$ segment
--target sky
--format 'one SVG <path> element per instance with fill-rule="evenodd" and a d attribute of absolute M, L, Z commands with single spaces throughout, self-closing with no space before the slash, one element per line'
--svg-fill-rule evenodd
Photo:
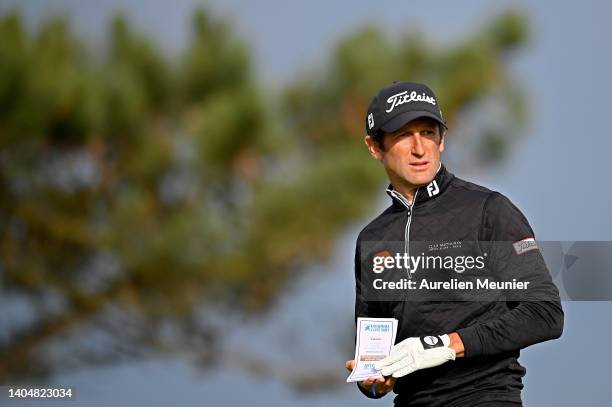
<path fill-rule="evenodd" d="M 417 22 L 433 41 L 443 44 L 471 31 L 495 12 L 511 4 L 527 11 L 532 27 L 532 42 L 513 59 L 512 72 L 527 89 L 531 122 L 505 164 L 485 174 L 456 174 L 506 194 L 526 214 L 539 240 L 612 240 L 612 219 L 608 211 L 612 204 L 612 195 L 607 178 L 612 141 L 606 121 L 610 107 L 612 55 L 608 42 L 612 35 L 612 3 L 604 1 L 563 2 L 553 1 L 475 1 L 459 2 L 333 1 L 312 0 L 308 2 L 213 0 L 204 2 L 223 15 L 229 16 L 253 46 L 257 69 L 263 81 L 273 87 L 279 87 L 299 72 L 321 66 L 332 44 L 361 22 L 377 23 L 391 33 L 404 30 Z M 229 370 L 203 375 L 181 359 L 161 359 L 62 374 L 53 379 L 58 383 L 72 383 L 81 390 L 78 397 L 92 407 L 141 400 L 149 406 L 167 405 L 179 395 L 182 402 L 203 400 L 207 406 L 244 404 L 248 402 L 286 406 L 392 405 L 389 397 L 376 402 L 365 399 L 352 387 L 303 399 L 276 380 Z M 524 349 L 520 361 L 528 369 L 523 396 L 526 405 L 587 406 L 609 406 L 609 379 L 612 375 L 612 357 L 607 350 L 612 331 L 610 302 L 564 302 L 566 321 L 564 335 L 558 340 Z M 0 10 L 17 5 L 33 24 L 50 14 L 69 10 L 77 29 L 96 41 L 113 11 L 121 7 L 143 30 L 152 34 L 170 53 L 179 50 L 188 35 L 187 15 L 199 2 L 191 0 L 147 1 L 11 0 L 1 0 Z M 362 219 L 339 239 L 337 254 L 329 264 L 314 268 L 281 300 L 277 310 L 263 324 L 295 318 L 303 328 L 323 321 L 330 326 L 342 322 L 325 315 L 352 315 L 353 288 L 352 271 L 353 242 L 357 232 L 369 219 Z M 274 340 L 255 326 L 247 325 L 227 337 L 233 348 L 262 347 Z M 324 343 L 307 335 L 297 348 L 306 355 L 310 350 L 343 363 L 345 357 Z M 388 203 L 383 192 L 379 207 L 372 215 Z M 289 357 L 294 350 L 290 347 L 284 351 Z M 326 298 L 312 305 L 312 298 Z M 451 128 L 448 143 L 453 143 Z"/>

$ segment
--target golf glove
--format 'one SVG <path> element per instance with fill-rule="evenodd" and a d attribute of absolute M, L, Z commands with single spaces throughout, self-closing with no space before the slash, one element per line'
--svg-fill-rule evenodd
<path fill-rule="evenodd" d="M 455 360 L 456 354 L 455 350 L 448 347 L 450 343 L 450 339 L 447 334 L 439 336 L 433 335 L 407 338 L 393 347 L 389 356 L 377 362 L 375 366 L 385 376 L 391 375 L 397 378 L 405 376 L 418 370 L 438 366 L 450 360 Z"/>

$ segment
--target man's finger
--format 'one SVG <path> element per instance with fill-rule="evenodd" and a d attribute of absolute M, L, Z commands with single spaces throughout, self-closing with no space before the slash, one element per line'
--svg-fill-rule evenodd
<path fill-rule="evenodd" d="M 392 349 L 389 355 L 383 359 L 375 363 L 375 367 L 379 370 L 386 366 L 388 366 L 400 360 L 406 356 L 406 353 L 403 347 L 395 345 Z"/>
<path fill-rule="evenodd" d="M 381 370 L 381 373 L 385 376 L 391 376 L 396 371 L 404 368 L 408 365 L 414 363 L 414 358 L 412 355 L 408 355 L 404 358 L 399 360 L 392 364 L 388 365 Z"/>
<path fill-rule="evenodd" d="M 388 392 L 392 390 L 394 386 L 396 380 L 392 377 L 391 376 L 387 378 L 382 386 L 382 388 L 384 392 Z"/>
<path fill-rule="evenodd" d="M 405 376 L 412 373 L 417 370 L 413 364 L 409 364 L 409 365 L 401 369 L 400 369 L 393 373 L 393 377 L 398 378 Z"/>
<path fill-rule="evenodd" d="M 391 355 L 390 355 L 385 358 L 376 362 L 374 366 L 376 370 L 380 370 L 396 362 L 396 360 L 392 359 L 391 360 Z"/>

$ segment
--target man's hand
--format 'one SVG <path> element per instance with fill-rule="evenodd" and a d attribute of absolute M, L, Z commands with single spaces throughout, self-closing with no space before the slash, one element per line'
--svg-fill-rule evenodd
<path fill-rule="evenodd" d="M 384 376 L 391 375 L 396 378 L 402 377 L 418 370 L 438 366 L 450 360 L 455 360 L 456 354 L 455 350 L 449 347 L 451 341 L 448 335 L 443 335 L 439 336 L 427 336 L 407 338 L 393 347 L 389 356 L 382 360 L 376 363 L 376 369 L 381 369 Z"/>
<path fill-rule="evenodd" d="M 375 384 L 376 392 L 378 394 L 385 394 L 391 391 L 396 381 L 396 378 L 389 376 L 390 377 L 376 378 L 369 378 L 358 383 L 365 390 L 372 393 L 372 384 Z M 355 365 L 355 360 L 348 360 L 345 365 L 345 366 L 350 373 Z"/>

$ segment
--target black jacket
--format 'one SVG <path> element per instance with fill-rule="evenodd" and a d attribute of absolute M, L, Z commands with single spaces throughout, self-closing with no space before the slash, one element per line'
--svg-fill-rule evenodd
<path fill-rule="evenodd" d="M 409 337 L 457 332 L 462 339 L 466 356 L 434 368 L 424 369 L 398 379 L 393 390 L 396 394 L 395 406 L 468 406 L 477 401 L 513 401 L 521 404 L 522 378 L 527 371 L 518 361 L 521 349 L 532 344 L 560 337 L 563 329 L 564 315 L 558 293 L 539 250 L 512 251 L 513 243 L 526 238 L 533 238 L 534 234 L 526 218 L 504 195 L 455 177 L 442 164 L 434 179 L 428 186 L 417 189 L 413 206 L 390 187 L 387 191 L 392 196 L 392 205 L 370 223 L 360 232 L 357 242 L 355 261 L 356 294 L 355 317 L 396 317 L 399 322 L 396 344 Z M 534 296 L 523 300 L 469 301 L 453 299 L 443 300 L 415 300 L 410 292 L 404 292 L 401 297 L 386 298 L 374 297 L 367 292 L 372 283 L 371 272 L 366 259 L 371 256 L 373 242 L 403 242 L 405 250 L 415 254 L 413 245 L 423 242 L 477 242 L 477 248 L 471 245 L 464 249 L 482 254 L 488 242 L 507 242 L 508 249 L 487 248 L 495 253 L 496 261 L 491 261 L 493 273 L 514 275 L 531 282 L 529 294 Z M 373 396 L 359 387 L 367 397 Z"/>

